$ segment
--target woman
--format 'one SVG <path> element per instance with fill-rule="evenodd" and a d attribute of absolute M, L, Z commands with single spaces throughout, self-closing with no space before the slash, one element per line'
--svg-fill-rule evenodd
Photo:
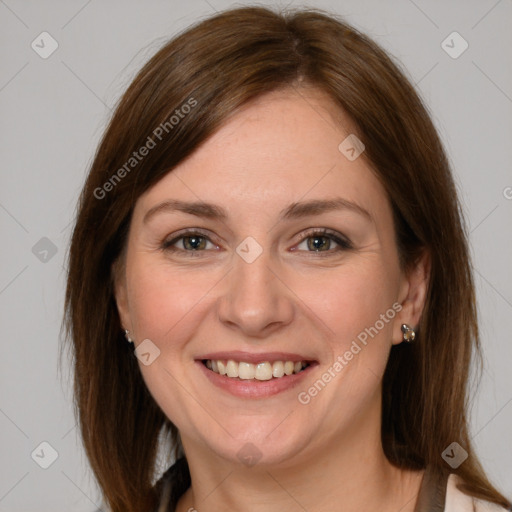
<path fill-rule="evenodd" d="M 122 98 L 99 147 L 81 196 L 70 252 L 66 307 L 67 328 L 75 356 L 75 394 L 82 435 L 89 460 L 111 511 L 330 510 L 503 510 L 511 503 L 488 482 L 470 443 L 466 414 L 466 387 L 472 352 L 479 349 L 474 290 L 464 226 L 446 156 L 425 107 L 395 63 L 372 41 L 338 19 L 314 10 L 281 15 L 263 8 L 240 8 L 207 19 L 172 40 L 146 64 Z M 176 462 L 158 480 L 157 459 L 161 453 L 173 455 L 162 463 Z"/>

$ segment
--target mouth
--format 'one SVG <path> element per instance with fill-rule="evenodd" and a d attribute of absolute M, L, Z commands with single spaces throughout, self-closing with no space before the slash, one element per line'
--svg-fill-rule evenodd
<path fill-rule="evenodd" d="M 220 375 L 223 375 L 231 379 L 267 381 L 273 379 L 280 379 L 293 374 L 297 374 L 301 372 L 309 366 L 311 362 L 305 361 L 278 360 L 273 362 L 267 361 L 262 361 L 255 364 L 244 361 L 236 361 L 232 359 L 206 359 L 201 361 L 208 369 Z"/>
<path fill-rule="evenodd" d="M 282 353 L 260 354 L 253 354 L 245 352 L 232 352 L 205 355 L 195 361 L 210 383 L 236 396 L 246 398 L 265 398 L 295 387 L 318 365 L 318 361 L 294 354 Z"/>

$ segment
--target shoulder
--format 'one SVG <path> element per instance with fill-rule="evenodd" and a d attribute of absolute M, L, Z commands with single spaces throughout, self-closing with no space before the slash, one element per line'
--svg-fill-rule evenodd
<path fill-rule="evenodd" d="M 486 501 L 472 497 L 464 493 L 457 488 L 457 484 L 460 482 L 460 478 L 455 474 L 450 474 L 447 481 L 446 496 L 445 507 L 444 512 L 506 512 L 507 510 L 499 505 Z"/>

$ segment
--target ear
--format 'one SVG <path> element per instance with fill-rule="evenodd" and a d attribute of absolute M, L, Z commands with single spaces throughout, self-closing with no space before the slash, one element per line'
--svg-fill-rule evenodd
<path fill-rule="evenodd" d="M 401 329 L 401 324 L 406 324 L 415 329 L 419 324 L 424 307 L 430 278 L 431 260 L 430 253 L 426 250 L 424 250 L 413 266 L 403 275 L 399 295 L 399 302 L 402 308 L 396 316 L 393 331 L 393 335 L 392 344 L 400 344 L 403 340 L 403 335 Z"/>
<path fill-rule="evenodd" d="M 128 303 L 128 295 L 127 290 L 125 264 L 122 256 L 112 264 L 111 271 L 113 280 L 114 294 L 121 325 L 123 329 L 132 331 L 132 325 L 130 319 Z"/>

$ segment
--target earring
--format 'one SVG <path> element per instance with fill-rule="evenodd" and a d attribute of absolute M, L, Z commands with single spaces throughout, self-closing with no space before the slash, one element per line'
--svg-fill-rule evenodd
<path fill-rule="evenodd" d="M 130 336 L 128 330 L 125 330 L 125 336 L 126 340 L 130 343 L 133 343 L 133 341 Z"/>
<path fill-rule="evenodd" d="M 403 341 L 410 342 L 414 341 L 416 334 L 414 329 L 408 325 L 406 324 L 402 324 L 401 326 L 401 330 L 403 334 Z"/>

